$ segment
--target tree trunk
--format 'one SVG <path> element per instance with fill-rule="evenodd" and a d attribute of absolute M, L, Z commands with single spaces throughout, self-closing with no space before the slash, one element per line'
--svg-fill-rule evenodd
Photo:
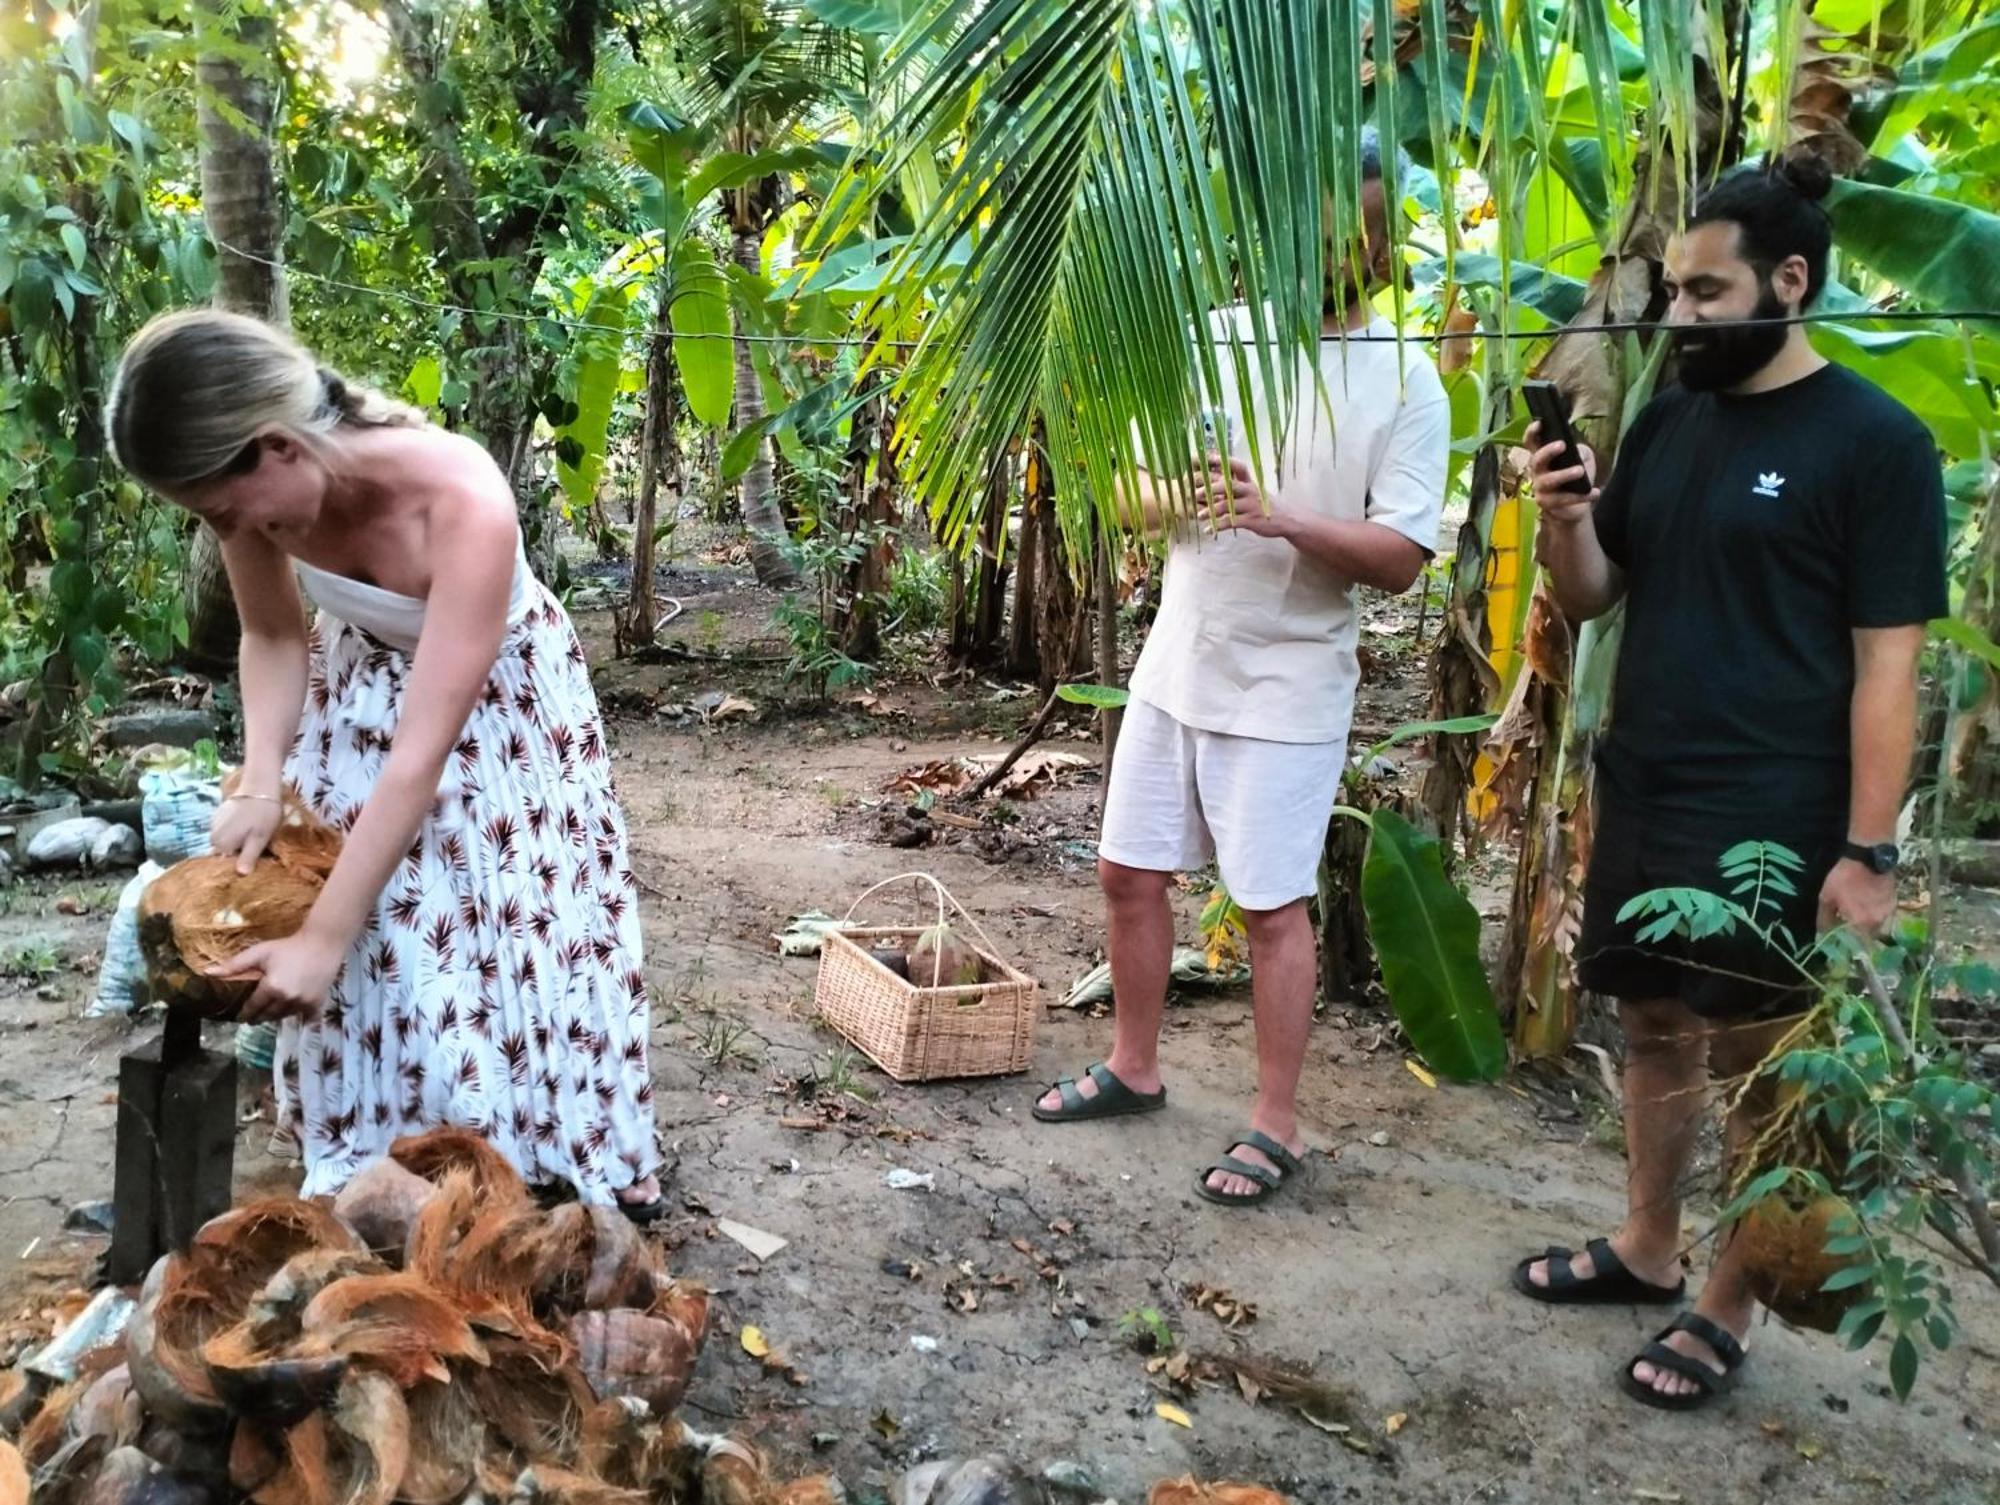
<path fill-rule="evenodd" d="M 1052 692 L 1058 682 L 1088 670 L 1091 659 L 1090 646 L 1072 627 L 1087 607 L 1057 509 L 1053 471 L 1042 448 L 1039 430 L 1029 449 L 1029 472 L 1024 488 L 1025 504 L 1037 514 L 1034 629 L 1038 687 L 1044 696 Z M 1024 569 L 1029 552 L 1025 538 L 1021 552 Z"/>
<path fill-rule="evenodd" d="M 1946 808 L 1964 812 L 1969 824 L 1965 834 L 1985 837 L 2000 836 L 2000 671 L 1986 671 L 1983 691 L 1973 706 L 1958 715 L 1940 775 L 1950 795 Z M 1982 523 L 1983 554 L 1966 589 L 1963 618 L 1991 641 L 2000 642 L 2000 484 L 1987 495 Z"/>
<path fill-rule="evenodd" d="M 633 522 L 632 581 L 627 610 L 618 632 L 618 651 L 622 655 L 654 644 L 658 614 L 654 584 L 659 491 L 664 481 L 670 516 L 678 520 L 683 488 L 682 466 L 675 435 L 679 395 L 670 337 L 671 289 L 663 267 L 658 294 L 658 306 L 647 362 L 647 400 L 641 439 L 641 477 Z"/>
<path fill-rule="evenodd" d="M 1004 556 L 1011 505 L 1012 479 L 1011 455 L 994 456 L 979 537 L 975 586 L 972 659 L 986 664 L 998 657 L 1004 625 L 1008 568 Z"/>
<path fill-rule="evenodd" d="M 1096 552 L 1097 640 L 1097 663 L 1098 683 L 1115 688 L 1119 683 L 1117 612 L 1118 608 L 1116 555 L 1117 535 L 1099 522 Z M 1102 711 L 1103 787 L 1108 793 L 1122 716 L 1120 709 L 1108 708 Z"/>
<path fill-rule="evenodd" d="M 778 502 L 767 438 L 758 440 L 753 459 L 739 486 L 740 506 L 757 580 L 770 587 L 796 586 L 798 578 L 782 546 L 789 536 Z M 761 384 L 753 359 L 753 345 L 744 336 L 739 315 L 738 338 L 735 343 L 734 422 L 738 430 L 753 425 L 766 414 Z M 731 254 L 736 263 L 754 275 L 761 274 L 760 256 L 761 236 L 748 229 L 732 233 Z"/>
<path fill-rule="evenodd" d="M 283 217 L 273 159 L 276 27 L 270 17 L 243 16 L 233 23 L 222 47 L 205 46 L 198 61 L 196 98 L 203 216 L 217 255 L 216 305 L 281 325 L 289 322 L 288 293 L 283 267 Z M 183 604 L 189 626 L 188 659 L 203 670 L 220 673 L 233 667 L 241 628 L 214 532 L 204 524 L 193 532 L 183 584 Z M 211 26 L 225 22 L 219 7 L 204 20 Z M 246 68 L 245 58 L 253 52 L 257 63 Z"/>
<path fill-rule="evenodd" d="M 552 360 L 523 339 L 519 322 L 496 315 L 521 310 L 536 284 L 546 251 L 543 235 L 566 223 L 570 210 L 563 184 L 583 140 L 588 94 L 595 72 L 600 0 L 560 0 L 553 6 L 518 0 L 488 0 L 488 21 L 515 62 L 509 80 L 541 191 L 510 190 L 497 217 L 480 218 L 479 189 L 461 146 L 466 128 L 458 113 L 458 93 L 443 75 L 444 50 L 434 33 L 432 7 L 407 0 L 384 0 L 384 14 L 400 59 L 414 86 L 415 116 L 429 140 L 438 192 L 430 212 L 443 241 L 452 300 L 494 313 L 467 316 L 460 325 L 459 352 L 472 388 L 466 421 L 503 472 L 515 496 L 531 558 L 545 575 L 554 558 L 558 524 L 534 469 L 533 437 L 538 398 Z M 495 265 L 514 262 L 503 274 Z"/>
<path fill-rule="evenodd" d="M 1042 673 L 1037 632 L 1039 573 L 1042 560 L 1040 537 L 1045 525 L 1034 491 L 1035 473 L 1038 467 L 1035 455 L 1028 458 L 1028 482 L 1024 487 L 1020 531 L 1015 556 L 1015 582 L 1011 615 L 1008 627 L 1007 672 L 1016 678 L 1040 680 Z M 1052 518 L 1046 526 L 1053 527 Z"/>

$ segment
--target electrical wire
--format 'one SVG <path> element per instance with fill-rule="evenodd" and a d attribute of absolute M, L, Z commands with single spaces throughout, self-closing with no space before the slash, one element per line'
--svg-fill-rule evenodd
<path fill-rule="evenodd" d="M 923 342 L 862 338 L 743 334 L 721 331 L 674 331 L 640 330 L 541 313 L 476 308 L 425 298 L 398 289 L 374 287 L 292 266 L 215 240 L 219 251 L 326 286 L 392 300 L 427 311 L 532 324 L 550 324 L 572 331 L 654 339 L 726 341 L 735 344 L 910 350 L 919 349 Z M 1321 343 L 1439 344 L 1475 340 L 1548 340 L 1572 334 L 1656 332 L 1665 326 L 1659 321 L 1610 321 L 1568 325 L 1541 330 L 1477 330 L 1456 332 L 1370 334 L 1363 332 L 1322 334 Z M 1807 310 L 1781 317 L 1702 321 L 1704 329 L 1724 329 L 1862 321 L 1928 323 L 2000 323 L 2000 310 L 1871 310 Z M 1240 343 L 1266 343 L 1253 337 Z"/>

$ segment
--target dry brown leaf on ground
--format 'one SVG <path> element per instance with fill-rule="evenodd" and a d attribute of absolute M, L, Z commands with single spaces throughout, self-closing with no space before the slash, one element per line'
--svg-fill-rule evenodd
<path fill-rule="evenodd" d="M 1225 1288 L 1211 1287 L 1205 1284 L 1196 1284 L 1187 1288 L 1185 1294 L 1190 1305 L 1196 1310 L 1209 1312 L 1228 1328 L 1237 1329 L 1254 1323 L 1257 1319 L 1256 1305 L 1239 1300 Z"/>

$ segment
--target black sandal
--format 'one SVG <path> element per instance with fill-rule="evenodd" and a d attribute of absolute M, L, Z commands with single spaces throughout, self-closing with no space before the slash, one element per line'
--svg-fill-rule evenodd
<path fill-rule="evenodd" d="M 1544 1254 L 1521 1260 L 1514 1269 L 1511 1282 L 1517 1291 L 1533 1300 L 1547 1304 L 1568 1305 L 1599 1304 L 1673 1304 L 1685 1298 L 1685 1277 L 1673 1288 L 1654 1285 L 1633 1274 L 1618 1257 L 1607 1240 L 1593 1239 L 1585 1246 L 1594 1263 L 1593 1274 L 1586 1278 L 1576 1276 L 1570 1264 L 1574 1251 L 1553 1245 Z M 1536 1285 L 1529 1276 L 1530 1267 L 1540 1259 L 1548 1263 L 1548 1285 Z"/>
<path fill-rule="evenodd" d="M 1097 1091 L 1089 1097 L 1079 1093 L 1075 1077 L 1060 1079 L 1043 1091 L 1054 1090 L 1059 1094 L 1060 1106 L 1055 1109 L 1044 1109 L 1038 1097 L 1032 1109 L 1033 1117 L 1043 1122 L 1062 1123 L 1159 1111 L 1165 1107 L 1167 1094 L 1164 1088 L 1149 1094 L 1133 1090 L 1101 1063 L 1093 1063 L 1085 1073 L 1096 1085 Z"/>
<path fill-rule="evenodd" d="M 1259 1150 L 1278 1167 L 1277 1171 L 1229 1155 L 1202 1170 L 1195 1181 L 1198 1194 L 1212 1202 L 1227 1206 L 1247 1206 L 1267 1201 L 1302 1170 L 1300 1160 L 1279 1142 L 1253 1129 L 1237 1137 L 1230 1146 L 1243 1145 Z M 1214 1190 L 1207 1185 L 1209 1177 L 1219 1171 L 1243 1177 L 1257 1183 L 1258 1190 L 1245 1194 L 1226 1194 Z"/>
<path fill-rule="evenodd" d="M 1680 1412 L 1698 1410 L 1734 1387 L 1747 1356 L 1740 1342 L 1723 1328 L 1695 1312 L 1686 1311 L 1660 1332 L 1623 1371 L 1620 1380 L 1626 1393 L 1648 1407 Z M 1687 1395 L 1668 1395 L 1637 1379 L 1634 1370 L 1643 1361 L 1694 1382 L 1700 1388 Z M 1720 1374 L 1708 1363 L 1665 1346 L 1664 1340 L 1678 1330 L 1686 1332 L 1709 1346 L 1725 1367 Z"/>

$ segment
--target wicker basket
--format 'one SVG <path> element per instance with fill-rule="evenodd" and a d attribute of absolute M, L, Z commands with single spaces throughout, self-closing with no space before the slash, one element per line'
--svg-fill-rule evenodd
<path fill-rule="evenodd" d="M 1027 1069 L 1031 1059 L 1033 1026 L 1038 1010 L 1038 984 L 1002 960 L 989 937 L 934 877 L 921 873 L 901 875 L 867 891 L 850 910 L 849 916 L 882 887 L 902 881 L 928 882 L 937 893 L 939 922 L 944 920 L 947 904 L 963 918 L 980 941 L 979 953 L 995 980 L 969 987 L 923 987 L 896 974 L 869 953 L 871 943 L 887 939 L 909 944 L 922 934 L 922 926 L 876 927 L 827 931 L 823 942 L 815 998 L 817 1010 L 828 1023 L 899 1083 L 1018 1073 Z"/>

